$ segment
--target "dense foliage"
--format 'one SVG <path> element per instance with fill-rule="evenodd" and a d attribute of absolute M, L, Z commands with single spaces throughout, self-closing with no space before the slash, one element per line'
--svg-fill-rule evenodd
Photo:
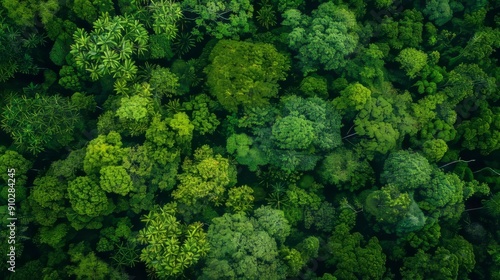
<path fill-rule="evenodd" d="M 417 1 L 368 0 L 73 0 L 0 0 L 0 195 L 2 279 L 113 279 L 341 280 L 372 279 L 500 279 L 500 72 L 498 50 L 500 46 L 500 0 L 439 0 Z"/>

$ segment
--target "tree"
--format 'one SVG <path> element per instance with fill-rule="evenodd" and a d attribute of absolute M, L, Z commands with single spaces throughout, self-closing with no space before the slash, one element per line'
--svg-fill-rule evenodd
<path fill-rule="evenodd" d="M 42 23 L 46 24 L 51 21 L 54 16 L 60 8 L 58 1 L 52 0 L 41 1 L 29 0 L 14 1 L 10 0 L 2 0 L 2 5 L 6 10 L 9 17 L 18 25 L 24 27 L 33 27 L 35 24 L 35 17 L 39 16 Z"/>
<path fill-rule="evenodd" d="M 345 89 L 340 92 L 340 96 L 334 99 L 333 103 L 336 109 L 343 113 L 355 110 L 359 110 L 363 109 L 366 103 L 370 101 L 371 95 L 371 91 L 360 83 L 349 84 Z"/>
<path fill-rule="evenodd" d="M 306 225 L 310 222 L 305 219 L 310 218 L 305 215 L 311 212 L 319 210 L 322 202 L 322 199 L 316 191 L 307 191 L 293 184 L 284 190 L 284 195 L 280 194 L 279 185 L 276 189 L 270 196 L 268 200 L 269 204 L 274 208 L 282 209 L 285 213 L 285 217 L 291 225 L 296 225 L 303 220 Z"/>
<path fill-rule="evenodd" d="M 439 224 L 437 219 L 429 218 L 426 222 L 423 228 L 413 232 L 410 232 L 404 237 L 411 247 L 422 250 L 427 251 L 437 246 L 440 240 L 441 236 L 441 227 Z"/>
<path fill-rule="evenodd" d="M 324 201 L 320 204 L 319 209 L 313 209 L 309 208 L 305 209 L 304 218 L 304 228 L 309 229 L 313 226 L 318 230 L 324 232 L 331 232 L 334 227 L 334 220 L 337 215 L 335 209 L 331 203 Z"/>
<path fill-rule="evenodd" d="M 352 53 L 356 48 L 358 41 L 358 36 L 356 32 L 358 28 L 354 14 L 342 6 L 338 6 L 331 2 L 320 4 L 317 9 L 313 11 L 311 16 L 302 15 L 300 11 L 293 9 L 287 11 L 283 14 L 284 20 L 281 25 L 290 26 L 293 30 L 288 36 L 288 44 L 290 48 L 298 52 L 297 57 L 299 59 L 302 72 L 305 74 L 321 69 L 330 70 L 341 70 L 347 63 L 346 56 Z"/>
<path fill-rule="evenodd" d="M 183 16 L 181 9 L 182 4 L 171 1 L 159 0 L 161 1 L 150 1 L 151 4 L 148 6 L 149 10 L 152 15 L 153 22 L 152 27 L 156 34 L 165 34 L 167 39 L 170 40 L 174 39 L 177 35 L 178 30 L 176 24 Z"/>
<path fill-rule="evenodd" d="M 262 216 L 256 220 L 248 217 L 241 213 L 233 214 L 226 213 L 222 217 L 214 218 L 208 230 L 208 240 L 211 248 L 207 258 L 206 265 L 200 279 L 238 279 L 242 278 L 257 279 L 286 279 L 286 268 L 279 257 L 276 241 L 266 230 L 271 230 L 275 233 L 282 233 L 286 234 L 286 230 L 289 226 L 284 219 L 282 223 L 276 223 L 268 224 L 266 215 Z M 283 216 L 282 211 L 274 210 L 282 213 L 276 217 Z M 262 210 L 262 214 L 270 210 Z"/>
<path fill-rule="evenodd" d="M 346 189 L 351 191 L 355 191 L 365 186 L 370 183 L 374 183 L 374 174 L 373 170 L 366 159 L 360 159 L 359 155 L 352 151 L 343 147 L 339 147 L 325 157 L 318 171 L 319 176 L 325 183 L 333 185 L 339 189 Z"/>
<path fill-rule="evenodd" d="M 161 101 L 162 97 L 166 96 L 167 97 L 171 97 L 179 94 L 178 90 L 179 86 L 179 78 L 167 68 L 156 66 L 151 72 L 151 76 L 149 79 L 149 83 L 152 89 L 153 95 L 156 100 Z"/>
<path fill-rule="evenodd" d="M 309 147 L 315 137 L 313 126 L 311 121 L 307 120 L 304 116 L 295 116 L 291 115 L 277 120 L 272 128 L 272 133 L 273 139 L 278 147 L 282 149 L 305 149 Z"/>
<path fill-rule="evenodd" d="M 0 26 L 0 52 L 4 53 L 0 59 L 0 82 L 4 82 L 12 78 L 17 73 L 34 75 L 38 73 L 40 69 L 35 60 L 36 49 L 45 43 L 44 37 L 37 33 L 21 30 L 9 22 L 2 16 L 2 23 Z M 21 6 L 18 1 L 2 1 L 5 2 L 10 2 L 15 6 Z M 23 17 L 16 18 L 22 20 L 25 16 L 31 16 L 29 15 L 23 15 Z"/>
<path fill-rule="evenodd" d="M 282 120 L 289 116 L 304 116 L 305 120 L 309 120 L 315 136 L 311 142 L 317 150 L 331 150 L 337 147 L 341 144 L 340 129 L 342 127 L 341 118 L 338 112 L 330 102 L 326 102 L 318 97 L 306 98 L 306 99 L 293 95 L 282 98 Z M 309 129 L 305 128 L 306 132 Z M 274 123 L 278 123 L 279 120 Z"/>
<path fill-rule="evenodd" d="M 445 141 L 441 139 L 434 139 L 432 140 L 428 140 L 424 142 L 423 147 L 423 155 L 427 158 L 429 162 L 438 162 L 444 155 L 447 151 L 448 147 Z"/>
<path fill-rule="evenodd" d="M 148 57 L 152 59 L 161 59 L 163 58 L 170 59 L 175 56 L 174 55 L 174 51 L 172 49 L 172 44 L 170 40 L 169 41 L 166 34 L 151 34 L 149 37 L 149 48 Z"/>
<path fill-rule="evenodd" d="M 236 170 L 234 166 L 230 164 L 229 160 L 218 154 L 214 155 L 213 151 L 207 144 L 195 150 L 193 160 L 186 158 L 182 166 L 183 172 L 178 175 L 179 184 L 172 194 L 176 200 L 189 206 L 196 204 L 199 200 L 204 199 L 216 205 L 222 204 L 224 194 L 227 187 L 233 186 L 236 182 Z"/>
<path fill-rule="evenodd" d="M 387 42 L 392 49 L 400 50 L 405 47 L 414 48 L 418 48 L 422 41 L 423 26 L 424 26 L 423 22 L 424 18 L 421 12 L 415 9 L 405 9 L 401 14 L 401 20 L 395 21 L 393 17 L 383 17 L 381 25 L 374 28 L 380 28 L 381 37 L 385 37 L 383 42 Z"/>
<path fill-rule="evenodd" d="M 104 214 L 109 211 L 110 202 L 106 196 L 105 192 L 100 188 L 99 188 L 98 184 L 91 180 L 89 177 L 85 176 L 86 177 L 78 177 L 74 180 L 68 183 L 68 194 L 69 200 L 74 211 L 79 215 L 90 217 L 97 217 Z"/>
<path fill-rule="evenodd" d="M 266 29 L 268 29 L 273 26 L 276 25 L 276 17 L 275 12 L 272 5 L 270 5 L 266 2 L 262 2 L 262 4 L 260 8 L 257 12 L 256 19 L 259 24 Z"/>
<path fill-rule="evenodd" d="M 72 3 L 70 3 L 71 10 L 73 11 L 76 16 L 90 23 L 95 22 L 100 14 L 105 13 L 113 12 L 113 2 L 110 0 L 76 0 Z"/>
<path fill-rule="evenodd" d="M 469 120 L 466 120 L 459 124 L 457 130 L 462 140 L 461 143 L 463 147 L 469 150 L 479 150 L 482 155 L 487 155 L 500 148 L 500 107 L 487 107 L 487 104 L 483 103 L 478 109 L 477 116 Z"/>
<path fill-rule="evenodd" d="M 356 56 L 347 62 L 346 70 L 349 77 L 366 85 L 377 85 L 382 83 L 386 78 L 384 65 L 385 63 L 383 59 L 387 56 L 387 47 L 385 48 L 376 44 L 369 44 L 368 47 L 363 47 L 358 51 L 356 51 Z"/>
<path fill-rule="evenodd" d="M 279 87 L 277 82 L 286 78 L 286 72 L 290 67 L 287 57 L 279 53 L 273 45 L 262 43 L 253 43 L 228 40 L 221 40 L 215 46 L 209 56 L 210 65 L 205 68 L 205 73 L 207 73 L 207 83 L 211 92 L 225 109 L 231 112 L 236 112 L 240 105 L 245 108 L 267 104 L 269 99 L 277 95 Z"/>
<path fill-rule="evenodd" d="M 442 26 L 450 20 L 451 20 L 453 16 L 453 12 L 449 4 L 449 0 L 432 0 L 427 3 L 425 8 L 423 11 L 424 14 L 438 26 Z"/>
<path fill-rule="evenodd" d="M 334 271 L 333 276 L 339 279 L 346 279 L 350 280 L 361 279 L 382 279 L 385 269 L 386 257 L 382 250 L 377 238 L 373 237 L 367 242 L 360 233 L 349 233 L 349 229 L 345 224 L 341 224 L 336 227 L 326 246 L 331 254 L 328 260 L 328 263 Z"/>
<path fill-rule="evenodd" d="M 81 253 L 72 255 L 70 260 L 77 265 L 68 266 L 68 275 L 75 275 L 77 279 L 119 279 L 120 275 L 117 271 L 104 261 L 98 258 L 93 251 L 85 255 Z"/>
<path fill-rule="evenodd" d="M 249 0 L 222 0 L 215 2 L 204 0 L 200 1 L 192 0 L 182 1 L 182 8 L 187 17 L 195 20 L 196 25 L 192 33 L 196 36 L 202 36 L 205 30 L 210 35 L 219 39 L 231 37 L 232 38 L 237 38 L 242 34 L 250 32 L 250 26 L 249 19 L 252 18 L 253 7 Z"/>
<path fill-rule="evenodd" d="M 415 152 L 405 150 L 402 150 L 391 153 L 384 163 L 384 170 L 381 175 L 381 180 L 387 184 L 392 184 L 404 191 L 409 191 L 417 188 L 426 186 L 430 182 L 432 169 L 426 158 Z"/>
<path fill-rule="evenodd" d="M 13 179 L 8 173 L 15 174 L 15 183 L 16 187 L 24 186 L 27 182 L 27 173 L 32 166 L 33 163 L 28 160 L 16 151 L 12 150 L 6 150 L 4 146 L 0 146 L 0 170 L 4 170 L 3 174 L 0 175 L 0 179 L 8 186 L 9 179 Z M 14 172 L 9 172 L 8 169 L 14 169 Z"/>
<path fill-rule="evenodd" d="M 178 136 L 178 137 L 187 138 L 187 140 L 182 140 L 178 142 L 184 142 L 184 141 L 189 143 L 193 135 L 194 125 L 192 124 L 191 123 L 187 114 L 183 112 L 179 112 L 179 113 L 174 114 L 173 118 L 171 119 L 169 124 L 171 128 L 175 131 Z"/>
<path fill-rule="evenodd" d="M 209 252 L 210 247 L 208 242 L 207 235 L 204 231 L 201 223 L 197 222 L 187 225 L 183 225 L 175 216 L 177 211 L 175 203 L 170 203 L 161 207 L 157 207 L 142 218 L 145 223 L 145 227 L 140 230 L 137 240 L 142 244 L 146 245 L 141 252 L 140 259 L 145 262 L 147 267 L 152 270 L 157 277 L 163 278 L 174 277 L 182 274 L 184 270 L 194 265 Z"/>
<path fill-rule="evenodd" d="M 471 245 L 461 237 L 458 237 L 450 242 L 446 242 L 446 246 L 441 246 L 437 248 L 435 252 L 431 255 L 421 250 L 418 251 L 414 256 L 405 258 L 403 267 L 401 269 L 401 274 L 404 279 L 428 279 L 430 278 L 439 280 L 450 279 L 456 279 L 460 272 L 467 274 L 467 271 L 471 270 L 475 263 Z"/>
<path fill-rule="evenodd" d="M 66 203 L 68 197 L 67 188 L 67 184 L 53 176 L 46 176 L 35 179 L 33 183 L 34 186 L 28 198 L 28 202 L 32 210 L 36 222 L 44 226 L 53 226 L 57 219 L 65 217 L 64 211 L 67 209 Z"/>
<path fill-rule="evenodd" d="M 140 86 L 135 86 L 136 90 L 132 96 L 124 96 L 120 98 L 120 105 L 115 114 L 123 126 L 129 128 L 124 132 L 127 132 L 134 136 L 145 132 L 150 119 L 153 114 L 153 100 L 149 84 L 144 83 Z"/>
<path fill-rule="evenodd" d="M 494 217 L 500 217 L 500 192 L 496 192 L 495 194 L 492 194 L 490 198 L 482 202 L 485 208 L 488 209 L 489 216 L 490 215 Z"/>
<path fill-rule="evenodd" d="M 320 151 L 330 151 L 341 144 L 340 129 L 341 125 L 340 116 L 331 103 L 318 97 L 314 97 L 305 99 L 294 95 L 290 95 L 282 98 L 279 111 L 271 107 L 266 107 L 250 110 L 239 122 L 239 127 L 252 127 L 255 137 L 252 142 L 255 147 L 261 150 L 268 160 L 270 164 L 288 172 L 296 170 L 306 171 L 313 170 L 320 157 Z"/>
<path fill-rule="evenodd" d="M 421 208 L 433 214 L 438 217 L 442 215 L 445 216 L 459 216 L 459 213 L 452 213 L 458 209 L 449 207 L 463 202 L 464 198 L 463 190 L 464 184 L 456 174 L 452 173 L 445 173 L 441 171 L 435 171 L 430 182 L 425 187 L 418 189 L 419 200 L 419 204 Z M 444 210 L 448 208 L 448 211 Z"/>
<path fill-rule="evenodd" d="M 93 22 L 93 29 L 90 34 L 83 29 L 78 29 L 73 35 L 74 44 L 72 44 L 70 53 L 74 56 L 75 62 L 78 67 L 88 71 L 92 80 L 97 80 L 107 75 L 128 80 L 132 79 L 137 72 L 137 67 L 132 59 L 132 54 L 140 55 L 144 53 L 147 47 L 148 39 L 148 35 L 147 31 L 142 24 L 130 17 L 118 16 L 111 18 L 108 13 L 104 13 L 100 18 Z"/>
<path fill-rule="evenodd" d="M 393 225 L 397 224 L 398 222 L 402 220 L 409 210 L 409 208 L 412 203 L 412 199 L 408 193 L 399 192 L 398 188 L 393 185 L 387 185 L 378 190 L 371 192 L 367 197 L 365 203 L 365 208 L 366 212 L 374 216 L 378 222 Z"/>
<path fill-rule="evenodd" d="M 427 64 L 427 54 L 421 51 L 417 50 L 413 48 L 404 48 L 399 54 L 396 58 L 396 61 L 400 63 L 402 68 L 410 78 L 414 78 Z"/>
<path fill-rule="evenodd" d="M 64 223 L 61 223 L 54 227 L 42 227 L 39 232 L 39 236 L 38 236 L 40 244 L 46 244 L 56 249 L 61 248 L 65 245 L 66 240 L 66 236 L 69 230 L 70 229 L 68 225 Z"/>
<path fill-rule="evenodd" d="M 362 109 L 360 109 L 354 119 L 354 133 L 347 135 L 344 139 L 353 136 L 360 136 L 358 147 L 368 159 L 372 159 L 376 153 L 385 154 L 399 146 L 405 135 L 415 135 L 418 131 L 418 123 L 411 108 L 412 102 L 412 98 L 409 92 L 399 93 L 394 89 L 390 83 L 385 82 L 373 91 L 371 96 L 367 101 Z"/>
<path fill-rule="evenodd" d="M 58 95 L 49 96 L 40 94 L 36 94 L 34 98 L 24 96 L 20 97 L 12 97 L 4 108 L 2 115 L 2 127 L 13 139 L 16 145 L 22 150 L 27 150 L 33 154 L 37 154 L 41 152 L 46 148 L 53 148 L 68 145 L 73 139 L 73 131 L 79 123 L 81 121 L 76 107 L 72 105 L 69 99 Z"/>
<path fill-rule="evenodd" d="M 252 147 L 253 139 L 249 136 L 243 133 L 241 134 L 232 134 L 227 140 L 226 148 L 227 152 L 231 154 L 236 156 L 236 159 L 240 164 L 247 165 L 250 171 L 256 171 L 259 166 L 268 164 L 268 160 L 264 153 L 259 149 L 255 147 Z"/>
<path fill-rule="evenodd" d="M 194 126 L 195 131 L 202 135 L 214 133 L 220 123 L 217 117 L 213 112 L 218 103 L 205 94 L 199 94 L 195 98 L 189 102 L 183 103 L 183 107 L 187 110 L 192 111 L 191 116 L 191 122 Z"/>
<path fill-rule="evenodd" d="M 275 239 L 279 244 L 283 244 L 286 238 L 290 233 L 291 228 L 288 221 L 285 217 L 284 212 L 280 210 L 274 209 L 268 206 L 262 206 L 254 211 L 254 217 L 260 229 L 265 231 L 271 237 Z"/>
<path fill-rule="evenodd" d="M 302 92 L 302 93 L 308 97 L 314 97 L 327 98 L 328 96 L 327 80 L 323 77 L 318 75 L 313 74 L 304 78 L 301 83 L 299 88 Z"/>

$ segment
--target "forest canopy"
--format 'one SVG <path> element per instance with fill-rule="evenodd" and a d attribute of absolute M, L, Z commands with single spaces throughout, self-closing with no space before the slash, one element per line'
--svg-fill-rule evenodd
<path fill-rule="evenodd" d="M 431 0 L 427 1 L 357 0 L 41 0 L 0 0 L 0 196 L 2 273 L 7 280 L 116 279 L 266 280 L 447 279 L 500 280 L 500 93 L 499 88 L 500 0 Z"/>

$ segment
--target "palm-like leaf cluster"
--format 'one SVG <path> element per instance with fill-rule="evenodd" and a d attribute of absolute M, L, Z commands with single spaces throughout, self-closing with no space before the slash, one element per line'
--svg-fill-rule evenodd
<path fill-rule="evenodd" d="M 83 29 L 79 29 L 72 35 L 75 42 L 71 47 L 71 53 L 74 57 L 77 66 L 88 71 L 93 81 L 107 75 L 112 75 L 116 78 L 122 78 L 128 80 L 132 79 L 137 72 L 137 67 L 132 59 L 132 55 L 142 55 L 146 51 L 149 37 L 147 31 L 139 21 L 126 16 L 116 16 L 112 18 L 107 14 L 103 14 L 94 24 L 94 29 L 90 34 Z"/>
<path fill-rule="evenodd" d="M 141 220 L 146 223 L 146 227 L 140 231 L 137 239 L 140 243 L 148 245 L 143 249 L 140 257 L 153 272 L 157 276 L 161 278 L 171 277 L 181 274 L 183 270 L 195 264 L 198 260 L 206 255 L 209 249 L 209 245 L 201 223 L 197 222 L 189 225 L 183 225 L 175 218 L 176 204 L 168 204 L 161 208 L 152 211 Z"/>

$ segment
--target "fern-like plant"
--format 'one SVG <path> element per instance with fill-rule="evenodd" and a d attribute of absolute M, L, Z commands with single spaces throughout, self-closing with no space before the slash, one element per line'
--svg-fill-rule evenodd
<path fill-rule="evenodd" d="M 184 33 L 184 32 L 179 34 L 176 38 L 175 43 L 174 41 L 175 53 L 179 56 L 181 56 L 187 53 L 191 50 L 191 48 L 195 46 L 195 41 L 190 33 Z"/>
<path fill-rule="evenodd" d="M 265 28 L 268 29 L 271 27 L 276 25 L 276 15 L 271 5 L 267 4 L 267 0 L 263 2 L 261 7 L 259 11 L 257 11 L 257 13 L 256 18 L 258 23 Z"/>

